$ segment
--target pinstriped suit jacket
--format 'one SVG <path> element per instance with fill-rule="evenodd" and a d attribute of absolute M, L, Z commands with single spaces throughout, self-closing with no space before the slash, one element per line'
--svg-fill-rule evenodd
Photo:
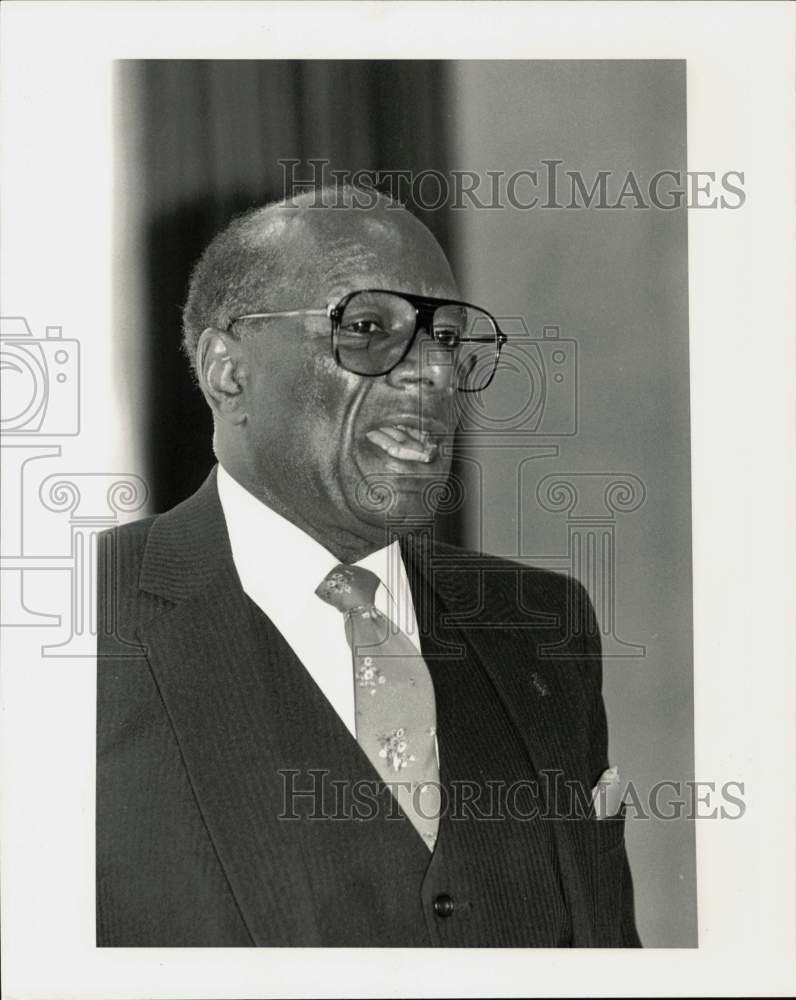
<path fill-rule="evenodd" d="M 313 905 L 313 875 L 298 857 L 294 831 L 278 822 L 278 791 L 254 760 L 279 767 L 279 717 L 252 719 L 256 677 L 282 637 L 251 633 L 250 612 L 234 568 L 213 473 L 195 495 L 169 512 L 111 531 L 102 538 L 99 606 L 97 836 L 97 940 L 99 945 L 322 945 L 331 941 Z M 462 659 L 478 658 L 537 773 L 547 775 L 545 809 L 549 818 L 575 947 L 637 947 L 632 884 L 624 843 L 624 818 L 597 821 L 589 810 L 590 791 L 608 765 L 606 721 L 601 692 L 599 635 L 589 601 L 580 585 L 560 575 L 440 545 L 422 531 L 401 541 L 429 666 L 458 646 Z M 471 920 L 469 937 L 455 943 L 475 946 L 522 940 L 515 928 L 501 936 Z M 361 926 L 350 911 L 358 896 L 340 871 L 341 910 L 333 919 Z M 384 944 L 384 937 L 364 931 L 350 944 Z M 430 943 L 447 943 L 429 924 Z M 512 922 L 511 899 L 499 919 Z"/>

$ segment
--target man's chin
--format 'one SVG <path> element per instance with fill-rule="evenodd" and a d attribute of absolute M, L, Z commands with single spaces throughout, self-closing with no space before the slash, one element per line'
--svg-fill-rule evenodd
<path fill-rule="evenodd" d="M 351 493 L 352 504 L 359 518 L 371 525 L 378 526 L 396 525 L 402 521 L 420 521 L 434 519 L 441 500 L 447 493 L 448 472 L 429 470 L 421 472 L 375 471 L 362 476 L 353 486 Z"/>
<path fill-rule="evenodd" d="M 422 523 L 433 520 L 441 504 L 444 508 L 448 501 L 450 460 L 434 448 L 429 461 L 404 460 L 388 454 L 370 442 L 364 441 L 354 450 L 349 468 L 355 474 L 346 476 L 345 491 L 357 519 L 378 531 L 393 531 L 400 528 L 402 522 Z"/>

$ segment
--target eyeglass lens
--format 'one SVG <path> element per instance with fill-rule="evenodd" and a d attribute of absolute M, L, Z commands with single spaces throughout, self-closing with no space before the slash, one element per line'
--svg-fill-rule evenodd
<path fill-rule="evenodd" d="M 397 365 L 405 355 L 415 330 L 417 313 L 414 305 L 402 296 L 387 292 L 359 292 L 348 301 L 341 316 L 336 336 L 336 347 L 340 364 L 354 373 L 366 375 L 385 374 Z M 452 304 L 438 307 L 433 314 L 431 339 L 420 344 L 428 363 L 453 366 L 457 388 L 466 391 L 476 391 L 486 386 L 492 378 L 496 364 L 497 331 L 491 316 L 475 307 Z"/>

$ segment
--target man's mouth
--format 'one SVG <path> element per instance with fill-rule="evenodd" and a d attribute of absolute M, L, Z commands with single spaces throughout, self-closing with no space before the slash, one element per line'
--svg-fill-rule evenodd
<path fill-rule="evenodd" d="M 365 436 L 374 446 L 396 460 L 429 464 L 438 456 L 439 448 L 430 430 L 399 420 L 394 423 L 385 423 L 368 431 Z"/>

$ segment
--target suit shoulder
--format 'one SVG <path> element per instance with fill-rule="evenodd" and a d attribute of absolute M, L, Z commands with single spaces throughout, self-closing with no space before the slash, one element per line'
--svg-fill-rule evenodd
<path fill-rule="evenodd" d="M 99 536 L 101 543 L 108 544 L 113 544 L 121 550 L 131 553 L 138 550 L 143 551 L 150 532 L 159 515 L 151 515 L 127 523 L 123 525 L 118 525 L 101 532 Z"/>
<path fill-rule="evenodd" d="M 448 565 L 452 569 L 477 572 L 489 581 L 490 586 L 510 588 L 517 594 L 517 583 L 522 589 L 522 593 L 540 604 L 560 606 L 562 602 L 572 599 L 573 594 L 588 602 L 588 596 L 582 584 L 570 575 L 520 561 L 514 558 L 489 554 L 444 543 L 437 543 L 434 550 L 437 564 L 441 566 Z"/>
<path fill-rule="evenodd" d="M 147 537 L 152 526 L 160 515 L 155 514 L 112 527 L 100 533 L 101 538 L 114 537 L 126 543 L 145 543 Z"/>
<path fill-rule="evenodd" d="M 136 586 L 149 534 L 159 515 L 154 515 L 108 529 L 100 533 L 98 540 L 98 554 L 101 571 L 99 575 L 100 591 L 103 586 L 103 580 L 108 581 L 110 571 L 116 588 L 124 588 L 128 586 Z"/>

